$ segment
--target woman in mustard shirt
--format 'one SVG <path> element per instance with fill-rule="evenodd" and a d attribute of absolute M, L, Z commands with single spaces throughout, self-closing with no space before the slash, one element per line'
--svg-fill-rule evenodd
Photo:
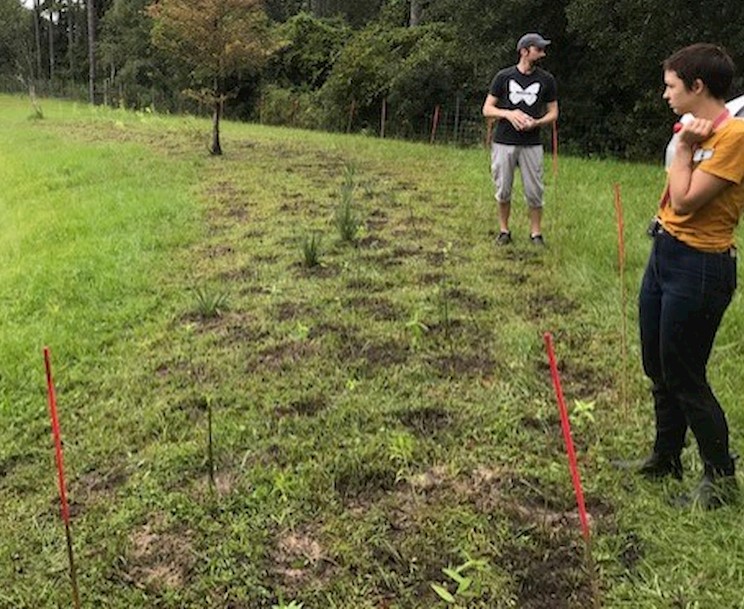
<path fill-rule="evenodd" d="M 729 432 L 725 414 L 707 381 L 706 368 L 717 331 L 736 286 L 736 251 L 732 235 L 744 207 L 744 120 L 731 118 L 724 104 L 734 74 L 734 63 L 726 52 L 713 44 L 696 44 L 677 51 L 664 62 L 664 98 L 677 115 L 691 113 L 694 119 L 682 125 L 657 218 L 650 231 L 654 240 L 639 296 L 639 318 L 643 368 L 652 383 L 656 420 L 656 438 L 652 455 L 640 466 L 640 473 L 650 478 L 682 477 L 681 453 L 688 427 L 695 437 L 704 468 L 703 478 L 693 492 L 680 501 L 711 509 L 736 500 L 738 493 L 733 459 L 729 451 Z"/>

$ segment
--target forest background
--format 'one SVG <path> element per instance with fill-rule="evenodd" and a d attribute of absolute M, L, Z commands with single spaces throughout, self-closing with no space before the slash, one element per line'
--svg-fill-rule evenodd
<path fill-rule="evenodd" d="M 433 120 L 441 125 L 437 138 L 468 144 L 481 140 L 485 129 L 479 110 L 495 71 L 516 62 L 515 42 L 524 32 L 537 31 L 553 41 L 543 66 L 557 76 L 561 106 L 560 139 L 564 152 L 640 160 L 659 160 L 673 119 L 661 98 L 661 61 L 675 49 L 700 40 L 724 45 L 740 66 L 744 64 L 744 4 L 739 0 L 714 0 L 703 5 L 689 0 L 499 0 L 266 0 L 262 4 L 275 38 L 267 61 L 246 66 L 224 77 L 226 118 L 306 128 L 359 132 L 412 139 L 431 138 Z M 210 112 L 206 105 L 182 95 L 203 85 L 204 76 L 154 43 L 153 0 L 0 0 L 0 89 L 9 93 L 33 89 L 38 95 L 50 95 L 136 109 L 199 114 Z M 744 92 L 744 79 L 739 74 L 732 94 Z M 252 8 L 256 0 L 232 0 Z M 203 5 L 215 4 L 215 0 L 200 0 Z"/>

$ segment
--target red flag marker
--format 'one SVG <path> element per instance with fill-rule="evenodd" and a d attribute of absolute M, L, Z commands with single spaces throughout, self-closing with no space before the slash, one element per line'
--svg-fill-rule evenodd
<path fill-rule="evenodd" d="M 561 386 L 553 346 L 552 334 L 545 332 L 544 339 L 550 365 L 551 374 L 560 412 L 562 429 L 569 463 L 569 467 L 575 492 L 582 530 L 587 546 L 590 542 L 590 532 L 581 481 L 577 463 L 575 451 L 571 435 L 569 419 Z"/>
<path fill-rule="evenodd" d="M 80 609 L 80 604 L 73 550 L 69 510 L 66 493 L 61 435 L 57 411 L 55 391 L 52 377 L 50 349 L 44 346 L 44 355 L 48 393 L 49 410 L 55 447 L 55 456 L 58 475 L 58 483 L 61 506 L 61 515 L 65 526 L 68 557 L 75 609 Z"/>

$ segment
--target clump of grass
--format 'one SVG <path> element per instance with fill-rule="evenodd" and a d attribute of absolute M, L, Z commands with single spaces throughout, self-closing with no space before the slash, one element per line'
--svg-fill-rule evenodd
<path fill-rule="evenodd" d="M 301 245 L 303 265 L 307 268 L 312 268 L 320 265 L 320 252 L 321 237 L 319 233 L 315 232 L 308 233 L 302 239 Z"/>
<path fill-rule="evenodd" d="M 353 243 L 356 241 L 360 227 L 360 220 L 354 208 L 354 195 L 356 188 L 356 170 L 355 166 L 351 164 L 347 164 L 345 168 L 343 181 L 341 188 L 341 200 L 335 214 L 336 226 L 342 241 L 349 243 Z"/>
<path fill-rule="evenodd" d="M 201 287 L 194 288 L 196 310 L 197 314 L 204 319 L 210 319 L 219 317 L 228 309 L 228 296 L 227 292 L 215 290 L 211 288 Z"/>

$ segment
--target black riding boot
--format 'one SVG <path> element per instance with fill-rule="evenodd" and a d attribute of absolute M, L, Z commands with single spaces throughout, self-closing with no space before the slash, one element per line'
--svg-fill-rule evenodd
<path fill-rule="evenodd" d="M 648 479 L 657 480 L 667 476 L 671 476 L 679 480 L 683 478 L 683 469 L 679 454 L 672 454 L 662 453 L 654 451 L 649 457 L 644 460 L 618 461 L 613 464 L 620 469 L 632 470 Z"/>
<path fill-rule="evenodd" d="M 739 489 L 735 474 L 734 459 L 730 459 L 730 463 L 724 467 L 715 467 L 709 463 L 705 463 L 703 476 L 694 490 L 688 495 L 681 496 L 676 504 L 683 506 L 695 506 L 705 510 L 717 509 L 726 505 L 737 503 L 739 496 Z"/>

